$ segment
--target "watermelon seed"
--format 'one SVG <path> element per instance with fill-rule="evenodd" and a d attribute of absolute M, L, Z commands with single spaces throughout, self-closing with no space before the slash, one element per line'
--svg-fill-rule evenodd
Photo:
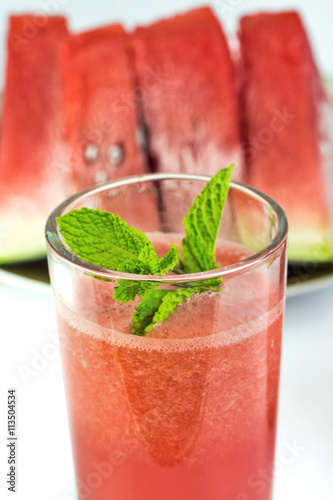
<path fill-rule="evenodd" d="M 97 184 L 106 182 L 108 178 L 108 175 L 106 171 L 97 171 L 95 175 L 95 183 Z"/>
<path fill-rule="evenodd" d="M 84 157 L 86 161 L 89 165 L 93 164 L 97 161 L 99 154 L 98 146 L 94 144 L 88 144 L 86 147 L 84 154 Z"/>
<path fill-rule="evenodd" d="M 145 127 L 141 126 L 137 128 L 135 133 L 136 141 L 137 145 L 143 150 L 146 150 L 148 145 L 147 131 L 146 131 Z"/>
<path fill-rule="evenodd" d="M 330 144 L 327 140 L 325 141 L 321 140 L 323 141 L 320 144 L 320 152 L 323 158 L 326 159 L 330 159 L 332 155 L 332 149 Z"/>
<path fill-rule="evenodd" d="M 108 157 L 110 162 L 115 165 L 118 165 L 122 163 L 124 159 L 125 155 L 124 149 L 122 145 L 118 143 L 110 147 L 108 151 Z"/>
<path fill-rule="evenodd" d="M 107 196 L 109 197 L 107 198 L 113 198 L 117 196 L 118 196 L 118 195 L 120 191 L 119 189 L 113 189 L 113 190 L 109 192 Z"/>

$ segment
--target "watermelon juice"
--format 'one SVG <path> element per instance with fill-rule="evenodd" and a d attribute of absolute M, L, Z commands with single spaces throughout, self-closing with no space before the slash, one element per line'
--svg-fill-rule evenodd
<path fill-rule="evenodd" d="M 79 500 L 170 500 L 267 500 L 271 499 L 283 311 L 285 278 L 285 233 L 277 246 L 260 259 L 240 242 L 220 240 L 216 252 L 223 277 L 222 290 L 198 293 L 179 305 L 173 313 L 144 337 L 131 334 L 129 327 L 137 301 L 124 304 L 112 299 L 115 282 L 96 279 L 86 272 L 81 272 L 59 257 L 57 245 L 49 246 L 50 270 L 55 297 L 62 351 L 63 367 L 76 471 Z M 149 235 L 159 254 L 164 255 L 172 242 L 180 243 L 181 235 L 156 231 Z M 167 276 L 170 281 L 160 286 L 183 286 L 179 280 L 171 285 L 173 276 Z M 186 283 L 195 275 L 187 275 Z"/>

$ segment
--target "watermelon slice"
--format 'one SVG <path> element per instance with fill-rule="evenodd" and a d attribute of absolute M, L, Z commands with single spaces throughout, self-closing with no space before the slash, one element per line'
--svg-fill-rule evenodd
<path fill-rule="evenodd" d="M 96 184 L 125 176 L 143 174 L 149 172 L 144 144 L 141 139 L 142 133 L 134 96 L 134 78 L 128 36 L 120 25 L 112 25 L 69 37 L 62 51 L 62 64 L 64 88 L 64 112 L 66 127 L 67 167 L 70 174 L 70 190 L 76 192 Z M 118 195 L 111 198 L 107 195 L 99 201 L 99 208 L 117 213 L 131 225 L 142 230 L 158 230 L 159 224 L 157 206 L 157 193 L 153 185 L 149 186 L 145 185 L 139 193 L 132 189 L 118 190 Z M 148 206 L 151 210 L 141 210 L 142 205 Z M 140 207 L 136 201 L 140 200 Z"/>
<path fill-rule="evenodd" d="M 44 227 L 49 212 L 64 198 L 65 188 L 65 172 L 60 172 L 57 160 L 59 156 L 62 140 L 62 129 L 61 106 L 62 97 L 59 64 L 59 45 L 67 35 L 66 20 L 62 17 L 38 17 L 31 15 L 11 16 L 7 44 L 8 56 L 1 130 L 0 167 L 0 262 L 17 261 L 38 257 L 45 254 Z"/>
<path fill-rule="evenodd" d="M 132 38 L 138 82 L 137 93 L 138 102 L 142 104 L 143 115 L 147 126 L 152 161 L 155 169 L 162 172 L 181 172 L 213 175 L 220 169 L 232 163 L 236 163 L 235 178 L 242 179 L 242 156 L 238 115 L 238 106 L 234 70 L 225 36 L 219 23 L 210 9 L 205 7 L 144 27 L 136 28 Z"/>
<path fill-rule="evenodd" d="M 134 83 L 128 46 L 128 37 L 120 25 L 112 25 L 76 35 L 69 38 L 64 49 L 62 60 L 64 83 L 64 106 L 67 135 L 68 165 L 71 175 L 72 192 L 75 192 L 95 184 L 119 177 L 144 173 L 148 171 L 144 154 L 139 141 L 140 130 L 134 97 Z"/>
<path fill-rule="evenodd" d="M 306 261 L 325 262 L 333 258 L 328 201 L 328 194 L 325 189 L 324 159 L 321 153 L 322 142 L 324 138 L 322 134 L 322 110 L 328 103 L 311 51 L 310 45 L 299 15 L 295 11 L 275 14 L 261 14 L 242 17 L 240 25 L 240 36 L 242 56 L 242 79 L 244 83 L 242 94 L 242 106 L 243 138 L 247 145 L 245 153 L 248 172 L 248 183 L 271 195 L 282 205 L 286 211 L 290 226 L 289 241 L 289 259 L 296 261 Z"/>

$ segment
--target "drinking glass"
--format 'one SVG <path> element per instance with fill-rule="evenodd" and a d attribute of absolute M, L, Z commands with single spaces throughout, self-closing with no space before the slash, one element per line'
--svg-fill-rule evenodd
<path fill-rule="evenodd" d="M 231 500 L 267 500 L 271 499 L 280 363 L 281 339 L 285 296 L 287 223 L 285 215 L 280 206 L 265 194 L 239 183 L 231 183 L 216 247 L 216 258 L 220 268 L 200 273 L 182 274 L 170 273 L 164 277 L 127 274 L 99 267 L 83 261 L 65 245 L 55 219 L 71 210 L 84 207 L 97 208 L 115 213 L 146 234 L 152 241 L 159 256 L 164 256 L 173 241 L 180 247 L 184 232 L 182 221 L 194 199 L 209 179 L 205 176 L 168 174 L 151 174 L 121 179 L 89 189 L 73 196 L 60 205 L 49 217 L 46 229 L 49 268 L 56 309 L 79 500 Z M 113 298 L 114 289 L 122 279 L 152 282 L 161 289 L 172 291 L 191 287 L 201 281 L 219 278 L 219 289 L 196 293 L 178 305 L 171 315 L 142 337 L 129 332 L 132 316 L 140 300 L 123 304 Z"/>

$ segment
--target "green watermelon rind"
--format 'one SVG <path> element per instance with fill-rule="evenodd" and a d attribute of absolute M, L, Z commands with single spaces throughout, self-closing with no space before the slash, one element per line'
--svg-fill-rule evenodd
<path fill-rule="evenodd" d="M 22 262 L 26 262 L 41 259 L 46 257 L 46 251 L 45 242 L 35 242 L 29 246 L 25 243 L 22 245 L 24 246 L 23 250 L 13 249 L 9 246 L 1 249 L 0 264 L 9 264 Z"/>
<path fill-rule="evenodd" d="M 288 241 L 288 261 L 295 262 L 327 263 L 333 261 L 333 243 L 332 238 L 329 232 L 324 233 L 320 232 L 316 233 L 312 232 L 311 233 L 296 231 L 289 232 Z"/>
<path fill-rule="evenodd" d="M 45 257 L 46 253 L 46 244 L 44 236 L 44 229 L 47 216 L 35 220 L 33 224 L 29 224 L 29 214 L 26 222 L 20 217 L 11 216 L 8 212 L 0 211 L 0 264 L 7 264 L 40 259 Z"/>
<path fill-rule="evenodd" d="M 295 263 L 304 262 L 323 264 L 333 262 L 333 241 L 329 231 L 319 231 L 315 232 L 307 230 L 301 231 L 294 230 L 288 234 L 288 260 Z M 269 235 L 264 232 L 260 235 L 251 232 L 252 222 L 248 220 L 247 210 L 245 213 L 240 213 L 237 223 L 238 233 L 243 245 L 257 253 L 266 247 L 268 243 L 267 239 Z"/>

